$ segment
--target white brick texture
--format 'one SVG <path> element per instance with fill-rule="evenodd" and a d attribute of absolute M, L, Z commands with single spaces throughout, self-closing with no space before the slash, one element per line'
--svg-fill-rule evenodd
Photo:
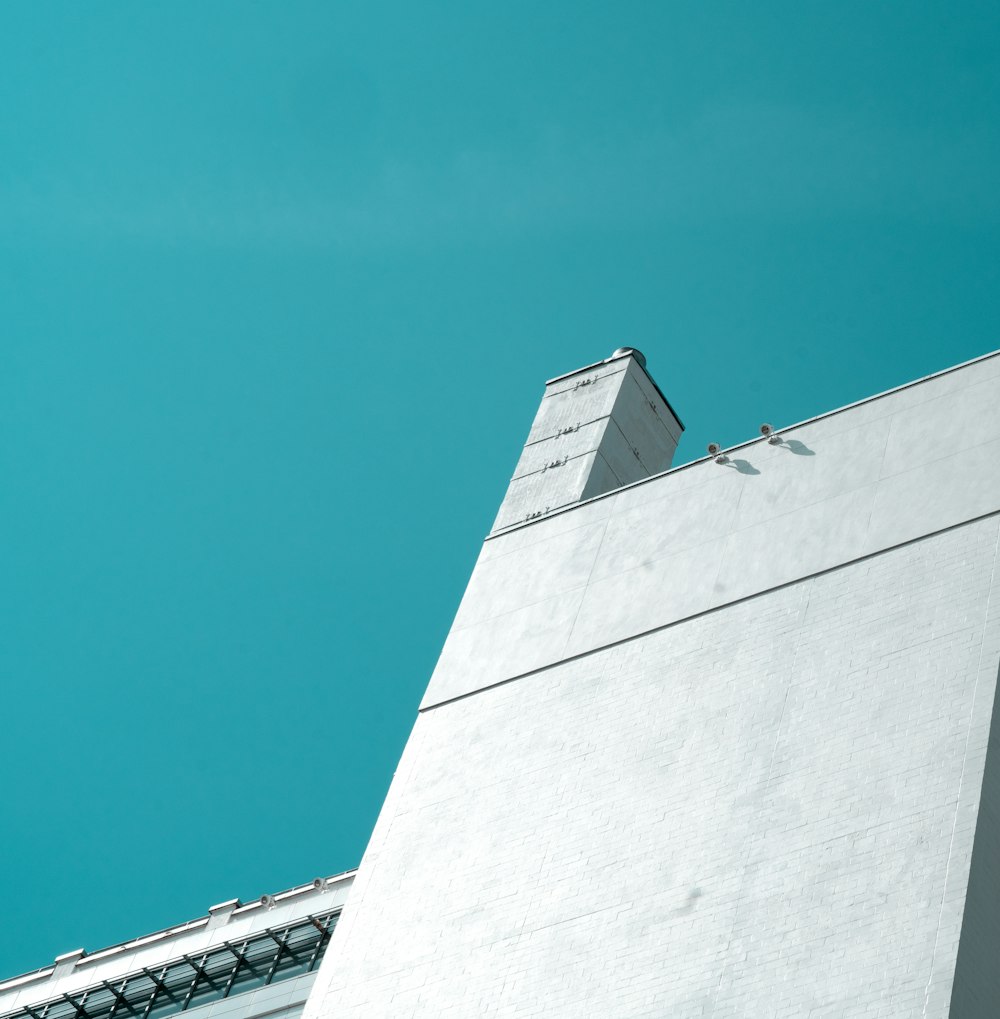
<path fill-rule="evenodd" d="M 704 614 L 424 712 L 417 721 L 307 1009 L 309 1019 L 448 1017 L 684 1017 L 821 1018 L 1000 1016 L 997 861 L 1000 776 L 986 775 L 989 799 L 969 883 L 1000 654 L 999 598 L 989 599 L 996 563 L 999 518 L 994 515 Z M 958 949 L 963 917 L 971 940 Z"/>

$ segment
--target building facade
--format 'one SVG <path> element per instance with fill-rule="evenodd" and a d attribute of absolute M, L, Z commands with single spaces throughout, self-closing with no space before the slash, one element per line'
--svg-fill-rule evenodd
<path fill-rule="evenodd" d="M 237 898 L 212 907 L 206 916 L 95 952 L 75 951 L 58 957 L 52 965 L 0 982 L 0 1015 L 5 1019 L 163 1019 L 183 1012 L 187 1019 L 298 1019 L 353 881 L 353 872 L 312 882 L 244 905 Z"/>
<path fill-rule="evenodd" d="M 70 953 L 44 969 L 0 983 L 0 1019 L 191 1019 L 466 1019 L 470 1017 L 702 1017 L 994 1019 L 1000 1014 L 1000 729 L 993 721 L 1000 652 L 1000 598 L 996 596 L 1000 517 L 1000 352 L 670 470 L 682 425 L 635 350 L 621 348 L 605 361 L 550 381 L 491 534 L 486 539 L 359 870 L 250 903 L 224 902 L 198 920 L 95 953 Z"/>
<path fill-rule="evenodd" d="M 1000 651 L 1000 598 L 994 597 L 1000 519 L 1000 357 L 994 354 L 670 471 L 680 423 L 634 351 L 620 349 L 608 360 L 550 382 L 493 532 L 485 541 L 306 1010 L 306 1019 L 445 1017 L 953 1017 L 993 1019 L 1000 1014 L 1000 754 L 993 712 Z"/>

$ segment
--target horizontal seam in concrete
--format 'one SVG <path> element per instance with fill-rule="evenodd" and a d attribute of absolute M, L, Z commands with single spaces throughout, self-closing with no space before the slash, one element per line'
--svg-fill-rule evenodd
<path fill-rule="evenodd" d="M 599 381 L 616 375 L 621 374 L 627 370 L 627 364 L 623 361 L 622 366 L 606 373 L 602 375 L 596 376 L 595 381 Z M 592 365 L 573 373 L 568 376 L 564 376 L 547 382 L 546 386 L 552 385 L 576 374 L 580 374 L 587 371 L 599 368 L 603 363 L 596 365 Z M 551 393 L 547 392 L 543 394 L 543 400 L 554 396 L 573 391 L 579 387 L 568 387 Z"/>
<path fill-rule="evenodd" d="M 666 406 L 683 431 L 685 427 L 679 416 L 646 367 L 639 360 L 635 359 L 636 364 L 651 384 L 654 390 Z M 559 382 L 578 374 L 598 368 L 602 365 L 610 363 L 619 358 L 612 357 L 547 380 L 546 386 Z M 634 356 L 631 352 L 618 356 L 623 360 Z"/>
<path fill-rule="evenodd" d="M 558 469 L 544 465 L 536 470 L 512 477 L 511 483 L 533 477 L 550 469 Z M 598 447 L 596 446 L 591 449 L 589 449 L 566 458 L 559 466 L 563 466 L 575 460 L 599 451 Z"/>
<path fill-rule="evenodd" d="M 543 468 L 538 471 L 512 479 L 511 484 L 516 481 L 525 480 L 550 469 L 556 470 L 576 460 L 595 453 L 595 464 L 597 458 L 601 458 L 608 470 L 612 474 L 619 488 L 623 485 L 617 474 L 599 448 L 595 448 L 584 452 L 569 458 L 565 461 L 556 467 L 548 468 Z M 578 496 L 577 498 L 563 505 L 569 508 L 578 504 L 580 500 Z M 584 490 L 592 475 L 593 467 L 590 473 L 587 477 L 587 481 L 584 482 Z M 611 490 L 613 492 L 618 490 L 618 487 Z M 556 506 L 556 509 L 561 508 Z M 500 556 L 495 558 L 502 558 Z"/>
<path fill-rule="evenodd" d="M 604 365 L 618 361 L 622 361 L 623 367 L 608 374 L 614 374 L 620 371 L 624 371 L 627 366 L 627 358 L 633 356 L 630 354 L 623 354 L 616 358 L 610 358 L 597 362 L 588 365 L 564 374 L 546 380 L 547 387 L 556 383 L 563 381 L 576 375 L 600 368 Z"/>
<path fill-rule="evenodd" d="M 536 933 L 593 916 L 615 909 L 623 909 L 627 904 L 619 902 L 620 903 L 613 903 L 607 906 L 568 918 L 560 920 L 538 927 L 532 927 L 526 932 L 529 936 Z"/>
<path fill-rule="evenodd" d="M 975 358 L 852 403 L 795 423 L 774 429 L 777 433 L 784 434 L 853 409 L 879 400 L 990 359 L 1000 356 L 1000 349 Z M 570 506 L 560 507 L 550 511 L 537 519 L 511 524 L 488 534 L 484 540 L 489 540 L 519 528 L 541 523 L 560 513 L 567 512 L 585 503 L 577 503 Z M 706 456 L 622 487 L 635 487 L 666 476 L 709 462 L 712 458 Z M 729 453 L 766 442 L 766 438 L 758 437 L 730 447 L 721 452 Z M 618 491 L 593 497 L 584 502 L 588 503 L 616 494 Z"/>
<path fill-rule="evenodd" d="M 558 438 L 567 433 L 557 432 L 538 439 L 532 440 L 527 441 L 524 446 L 525 449 L 538 445 L 543 442 L 551 441 Z M 611 417 L 611 412 L 592 418 L 586 421 L 578 422 L 574 428 L 574 432 Z"/>
<path fill-rule="evenodd" d="M 740 604 L 793 586 L 816 577 L 823 576 L 915 544 L 921 541 L 947 533 L 1000 515 L 1000 510 L 994 510 L 969 519 L 845 561 L 836 565 L 799 576 L 792 580 L 746 595 L 680 618 L 555 661 L 459 695 L 419 708 L 417 713 L 423 713 L 549 670 L 565 663 L 581 660 L 612 648 L 620 646 L 724 609 L 733 605 Z"/>

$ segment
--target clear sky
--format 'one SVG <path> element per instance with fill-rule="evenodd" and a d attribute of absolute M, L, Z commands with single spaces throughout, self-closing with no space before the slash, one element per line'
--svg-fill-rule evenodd
<path fill-rule="evenodd" d="M 634 344 L 689 428 L 676 462 L 752 437 L 762 419 L 785 425 L 1000 347 L 1000 8 L 996 3 L 558 2 L 53 2 L 41 0 L 0 9 L 0 976 L 38 967 L 76 946 L 93 949 L 195 916 L 229 897 L 250 898 L 357 865 L 473 562 L 505 488 L 546 380 Z"/>

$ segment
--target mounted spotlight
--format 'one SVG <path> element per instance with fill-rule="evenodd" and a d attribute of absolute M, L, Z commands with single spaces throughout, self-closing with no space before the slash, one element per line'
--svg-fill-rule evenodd
<path fill-rule="evenodd" d="M 721 446 L 717 443 L 712 442 L 708 444 L 707 449 L 709 456 L 713 457 L 715 462 L 719 464 L 723 464 L 727 463 L 729 458 L 725 455 L 721 453 Z"/>
<path fill-rule="evenodd" d="M 760 434 L 766 438 L 769 444 L 778 444 L 783 441 L 780 435 L 776 434 L 772 426 L 768 423 L 764 423 L 760 425 Z"/>

